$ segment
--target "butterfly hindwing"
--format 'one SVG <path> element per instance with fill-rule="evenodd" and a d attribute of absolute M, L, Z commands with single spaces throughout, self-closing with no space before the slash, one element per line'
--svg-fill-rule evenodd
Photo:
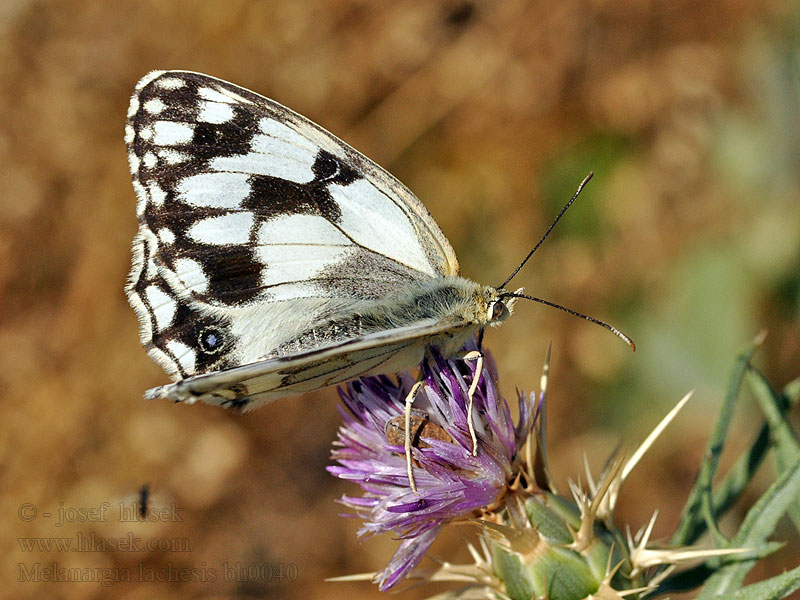
<path fill-rule="evenodd" d="M 134 241 L 134 259 L 127 293 L 140 321 L 142 341 L 151 356 L 176 380 L 283 357 L 290 358 L 322 348 L 333 348 L 375 333 L 356 318 L 363 310 L 414 285 L 457 274 L 458 265 L 450 245 L 419 200 L 391 175 L 327 132 L 283 106 L 237 86 L 196 72 L 153 72 L 139 82 L 131 102 L 125 136 L 138 203 L 139 230 Z"/>
<path fill-rule="evenodd" d="M 475 329 L 461 322 L 427 319 L 407 326 L 372 334 L 356 339 L 290 356 L 257 362 L 218 372 L 203 374 L 148 391 L 147 398 L 165 398 L 177 401 L 199 401 L 244 410 L 248 410 L 266 402 L 282 397 L 300 394 L 378 372 L 393 372 L 419 362 L 426 346 L 439 337 L 456 348 L 461 346 Z"/>

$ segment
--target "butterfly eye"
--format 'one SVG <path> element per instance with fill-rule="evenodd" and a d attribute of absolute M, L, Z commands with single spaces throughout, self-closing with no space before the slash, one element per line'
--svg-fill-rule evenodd
<path fill-rule="evenodd" d="M 221 351 L 224 345 L 225 340 L 223 334 L 219 329 L 213 328 L 205 328 L 200 333 L 198 341 L 202 351 L 208 354 L 215 354 Z"/>
<path fill-rule="evenodd" d="M 501 300 L 497 300 L 499 301 L 494 302 L 490 309 L 491 318 L 489 319 L 492 321 L 497 321 L 502 319 L 507 316 L 507 310 L 505 304 Z"/>

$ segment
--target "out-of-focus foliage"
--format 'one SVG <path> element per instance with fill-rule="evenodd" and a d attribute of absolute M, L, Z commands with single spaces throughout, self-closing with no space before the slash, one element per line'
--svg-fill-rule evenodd
<path fill-rule="evenodd" d="M 511 323 L 486 335 L 507 386 L 535 387 L 548 340 L 553 342 L 550 454 L 558 473 L 576 473 L 585 449 L 590 458 L 607 455 L 620 437 L 635 440 L 688 389 L 697 388 L 692 416 L 673 445 L 657 447 L 642 469 L 661 473 L 657 479 L 634 473 L 620 502 L 619 517 L 637 529 L 661 506 L 654 539 L 674 531 L 725 384 L 729 358 L 761 329 L 769 331 L 757 364 L 778 389 L 796 375 L 800 357 L 800 82 L 800 15 L 796 3 L 744 0 L 616 2 L 441 1 L 162 2 L 153 0 L 100 2 L 8 0 L 0 4 L 0 369 L 4 423 L 0 429 L 2 549 L 0 596 L 82 598 L 307 597 L 374 597 L 375 590 L 367 584 L 325 584 L 324 577 L 380 569 L 394 544 L 388 540 L 356 544 L 355 524 L 338 518 L 334 500 L 345 489 L 323 471 L 338 422 L 332 389 L 239 416 L 208 407 L 144 403 L 140 392 L 167 379 L 139 348 L 136 321 L 122 294 L 136 220 L 121 130 L 134 82 L 152 68 L 183 68 L 206 72 L 266 94 L 308 116 L 386 166 L 421 197 L 456 248 L 466 277 L 498 284 L 524 255 L 590 169 L 596 177 L 518 281 L 529 292 L 611 322 L 637 340 L 636 355 L 606 331 L 542 306 L 520 305 Z M 185 540 L 183 550 L 24 551 L 17 537 L 83 537 Z M 20 565 L 50 567 L 54 561 L 61 567 L 131 569 L 131 583 L 19 583 Z M 119 502 L 130 505 L 143 483 L 149 483 L 151 507 L 175 507 L 170 520 L 120 521 Z M 795 565 L 800 545 L 790 525 L 775 536 L 790 542 L 749 575 L 759 581 Z M 773 478 L 767 465 L 721 527 L 728 534 Z M 226 565 L 296 565 L 297 578 L 242 577 Z M 98 507 L 110 502 L 106 518 L 56 524 L 60 509 Z M 735 421 L 728 444 L 747 447 L 749 436 Z M 461 541 L 441 539 L 432 551 L 444 555 Z M 39 511 L 31 521 L 18 511 L 27 502 Z M 161 574 L 173 581 L 147 583 Z"/>

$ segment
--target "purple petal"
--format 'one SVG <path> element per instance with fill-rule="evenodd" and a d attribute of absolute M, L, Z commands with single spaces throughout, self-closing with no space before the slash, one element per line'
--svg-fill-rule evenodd
<path fill-rule="evenodd" d="M 467 409 L 469 386 L 475 376 L 475 363 L 458 358 L 446 359 L 432 348 L 429 357 L 419 368 L 425 383 L 415 402 L 417 408 L 423 407 L 430 421 L 445 430 L 453 441 L 423 438 L 424 448 L 412 447 L 417 493 L 410 489 L 403 446 L 391 446 L 385 435 L 386 422 L 404 413 L 405 398 L 415 381 L 408 373 L 396 381 L 384 376 L 362 378 L 341 388 L 343 422 L 331 457 L 339 464 L 328 467 L 329 472 L 340 478 L 359 482 L 363 497 L 343 496 L 340 502 L 352 509 L 363 519 L 360 536 L 391 532 L 402 541 L 389 564 L 376 577 L 382 591 L 392 587 L 417 566 L 444 524 L 454 520 L 470 519 L 485 507 L 493 505 L 505 495 L 507 486 L 513 475 L 516 454 L 524 444 L 535 422 L 537 413 L 533 408 L 534 397 L 517 396 L 521 419 L 514 425 L 507 402 L 499 393 L 494 362 L 488 352 L 475 396 L 472 416 L 479 443 L 478 456 L 473 456 Z M 472 342 L 464 350 L 476 349 Z"/>

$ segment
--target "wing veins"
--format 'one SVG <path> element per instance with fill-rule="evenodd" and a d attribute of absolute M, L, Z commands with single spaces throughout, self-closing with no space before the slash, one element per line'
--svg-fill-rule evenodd
<path fill-rule="evenodd" d="M 357 366 L 371 359 L 379 357 L 385 357 L 383 360 L 358 373 L 353 375 L 352 378 L 356 378 L 360 377 L 366 373 L 389 360 L 394 354 L 407 348 L 414 342 L 410 339 L 407 343 L 397 346 L 392 346 L 384 351 L 367 356 L 362 359 L 353 361 L 349 363 L 349 367 Z M 346 368 L 341 366 L 334 366 L 328 371 L 320 373 L 316 373 L 304 379 L 297 379 L 291 382 L 291 386 L 333 374 Z M 349 380 L 352 376 L 348 376 Z"/>
<path fill-rule="evenodd" d="M 209 393 L 213 390 L 273 373 L 303 366 L 315 360 L 322 360 L 335 357 L 350 352 L 374 348 L 384 343 L 409 341 L 410 343 L 421 338 L 431 337 L 465 325 L 463 321 L 427 319 L 412 325 L 378 332 L 336 344 L 331 344 L 289 356 L 254 362 L 224 370 L 200 374 L 178 382 L 149 390 L 145 397 L 150 398 L 164 397 L 176 399 L 184 399 Z"/>
<path fill-rule="evenodd" d="M 428 276 L 429 274 L 404 263 L 392 257 L 390 257 L 357 242 L 343 229 L 338 224 L 328 220 L 336 229 L 351 241 L 354 246 L 378 256 L 391 261 L 401 266 L 411 270 Z"/>
<path fill-rule="evenodd" d="M 272 114 L 267 111 L 260 110 L 258 111 L 252 111 L 286 126 L 309 142 L 310 146 L 304 146 L 292 141 L 259 130 L 257 135 L 262 135 L 301 150 L 309 151 L 318 150 L 319 146 L 292 126 L 289 121 L 281 118 L 281 116 Z M 215 144 L 204 144 L 192 142 L 167 146 L 162 144 L 157 144 L 150 142 L 153 147 L 161 148 L 187 146 L 201 148 L 215 148 L 219 146 Z M 161 119 L 161 121 L 192 126 L 206 122 L 195 120 L 191 121 L 168 119 Z M 230 128 L 241 133 L 250 134 L 247 129 L 230 120 L 225 125 Z M 250 149 L 250 153 L 268 156 L 275 153 L 268 153 Z M 249 107 L 242 110 L 248 110 L 250 106 L 237 100 L 235 106 L 244 107 Z M 239 156 L 245 156 L 243 153 Z"/>

